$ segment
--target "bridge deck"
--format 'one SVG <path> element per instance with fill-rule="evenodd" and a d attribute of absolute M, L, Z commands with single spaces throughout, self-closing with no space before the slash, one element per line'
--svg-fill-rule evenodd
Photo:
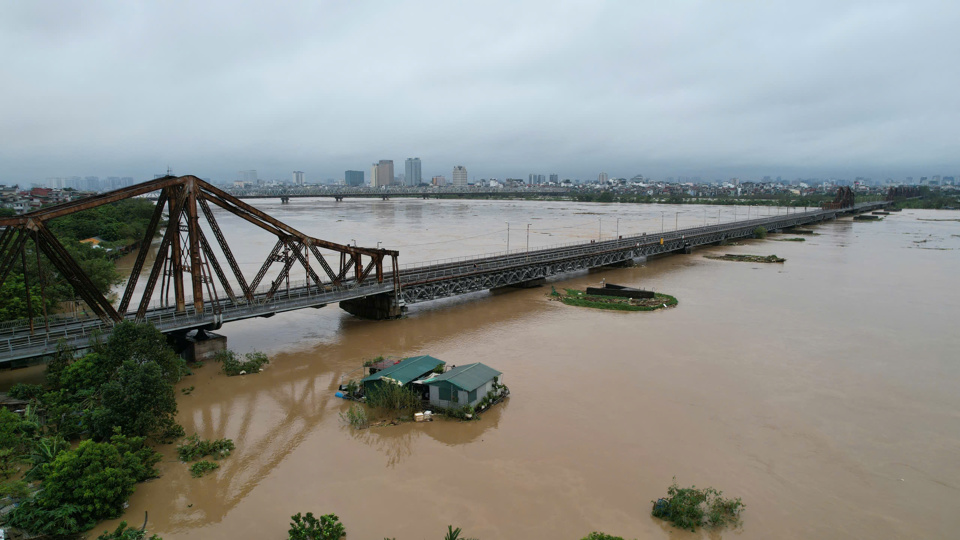
<path fill-rule="evenodd" d="M 668 253 L 731 239 L 749 237 L 757 227 L 776 230 L 824 221 L 845 213 L 867 212 L 890 204 L 885 202 L 860 203 L 853 208 L 834 210 L 815 210 L 653 234 L 646 234 L 610 240 L 568 244 L 533 250 L 468 257 L 405 266 L 400 269 L 400 302 L 411 304 L 517 284 L 580 270 L 616 264 L 641 257 Z M 197 313 L 190 304 L 185 312 L 177 313 L 174 307 L 158 305 L 147 311 L 146 319 L 165 333 L 206 327 L 217 328 L 223 323 L 310 307 L 321 307 L 330 303 L 394 292 L 391 273 L 387 273 L 382 284 L 375 283 L 356 286 L 349 282 L 339 288 L 328 284 L 323 289 L 303 283 L 294 284 L 288 289 L 283 288 L 270 298 L 265 294 L 270 285 L 263 286 L 252 302 L 234 303 L 227 298 L 205 302 L 204 313 Z M 41 319 L 35 320 L 34 333 L 30 332 L 28 321 L 14 321 L 0 325 L 0 363 L 52 354 L 61 339 L 73 346 L 85 346 L 95 334 L 108 336 L 113 324 L 94 318 L 51 317 L 49 332 Z M 132 312 L 126 318 L 133 320 Z"/>

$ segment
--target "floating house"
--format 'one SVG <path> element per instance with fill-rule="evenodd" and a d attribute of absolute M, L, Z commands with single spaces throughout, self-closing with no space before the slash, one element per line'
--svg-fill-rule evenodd
<path fill-rule="evenodd" d="M 379 370 L 361 380 L 365 392 L 368 392 L 377 386 L 386 383 L 406 386 L 419 379 L 427 378 L 438 368 L 445 366 L 445 362 L 428 355 L 405 358 L 397 363 L 385 367 L 381 366 Z"/>
<path fill-rule="evenodd" d="M 453 368 L 444 373 L 423 381 L 422 384 L 429 387 L 429 403 L 433 406 L 447 408 L 455 408 L 468 406 L 476 406 L 478 402 L 494 390 L 494 385 L 502 373 L 481 363 L 474 363 Z"/>

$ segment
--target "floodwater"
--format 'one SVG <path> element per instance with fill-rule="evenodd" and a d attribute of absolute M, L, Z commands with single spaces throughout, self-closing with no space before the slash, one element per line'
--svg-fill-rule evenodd
<path fill-rule="evenodd" d="M 285 539 L 290 516 L 296 512 L 337 513 L 351 538 L 440 539 L 449 523 L 478 539 L 579 539 L 595 529 L 630 538 L 956 538 L 960 523 L 960 334 L 956 330 L 960 309 L 960 212 L 906 210 L 875 223 L 841 220 L 821 225 L 803 242 L 756 240 L 647 261 L 646 266 L 581 273 L 536 289 L 499 291 L 413 306 L 405 319 L 379 322 L 355 319 L 334 306 L 227 324 L 221 331 L 236 351 L 264 350 L 272 363 L 261 374 L 227 378 L 209 363 L 178 385 L 195 389 L 188 395 L 178 394 L 180 424 L 206 438 L 230 437 L 238 448 L 205 478 L 193 479 L 171 445 L 163 447 L 162 477 L 138 486 L 125 518 L 138 524 L 149 511 L 149 531 L 166 539 Z M 732 208 L 496 201 L 300 201 L 257 201 L 257 205 L 302 231 L 324 239 L 400 249 L 402 264 L 500 250 L 506 248 L 506 222 L 510 222 L 510 249 L 526 248 L 528 222 L 531 248 L 568 241 L 688 226 L 734 218 Z M 349 405 L 333 396 L 337 384 L 373 356 L 431 354 L 453 365 L 481 361 L 503 372 L 512 397 L 473 423 L 439 421 L 355 431 L 338 418 Z M 664 495 L 674 476 L 681 485 L 712 486 L 746 502 L 742 529 L 696 534 L 680 531 L 650 516 L 651 500 Z M 602 280 L 670 293 L 680 299 L 677 308 L 650 313 L 607 312 L 566 306 L 548 299 L 550 286 L 579 288 Z M 274 241 L 223 214 L 221 222 L 244 269 L 254 273 Z M 778 254 L 786 264 L 738 263 L 704 259 L 706 253 Z"/>

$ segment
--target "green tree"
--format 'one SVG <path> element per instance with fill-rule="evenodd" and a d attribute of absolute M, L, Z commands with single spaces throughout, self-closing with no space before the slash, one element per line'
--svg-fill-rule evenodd
<path fill-rule="evenodd" d="M 155 437 L 160 440 L 168 439 L 178 434 L 175 416 L 177 409 L 173 384 L 165 378 L 161 366 L 151 361 L 141 362 L 127 360 L 121 366 L 113 378 L 100 386 L 101 398 L 100 406 L 92 414 L 92 427 L 94 436 L 99 439 L 106 439 L 117 427 L 126 435 Z"/>
<path fill-rule="evenodd" d="M 35 498 L 24 503 L 10 514 L 9 524 L 35 534 L 54 536 L 69 536 L 88 530 L 101 520 L 119 516 L 128 497 L 133 493 L 135 483 L 157 473 L 154 467 L 161 455 L 144 447 L 142 438 L 119 437 L 116 441 L 98 443 L 90 440 L 84 441 L 75 449 L 61 452 L 51 464 L 42 489 Z"/>
<path fill-rule="evenodd" d="M 115 326 L 103 349 L 104 354 L 117 369 L 127 359 L 134 359 L 141 363 L 149 361 L 153 362 L 160 366 L 164 377 L 171 383 L 179 381 L 187 372 L 185 362 L 173 350 L 169 345 L 165 336 L 151 324 L 138 324 L 129 321 L 125 321 Z"/>

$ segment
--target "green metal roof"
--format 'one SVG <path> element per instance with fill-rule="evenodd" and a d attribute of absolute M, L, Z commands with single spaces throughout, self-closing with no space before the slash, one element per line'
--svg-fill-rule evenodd
<path fill-rule="evenodd" d="M 472 391 L 482 386 L 502 373 L 481 363 L 475 363 L 456 367 L 427 381 L 424 381 L 425 384 L 433 384 L 445 381 L 465 391 Z"/>
<path fill-rule="evenodd" d="M 365 383 L 375 381 L 387 377 L 398 381 L 403 385 L 407 384 L 417 378 L 431 371 L 439 365 L 445 365 L 444 361 L 438 359 L 428 355 L 405 358 L 400 362 L 366 377 L 361 380 Z"/>

